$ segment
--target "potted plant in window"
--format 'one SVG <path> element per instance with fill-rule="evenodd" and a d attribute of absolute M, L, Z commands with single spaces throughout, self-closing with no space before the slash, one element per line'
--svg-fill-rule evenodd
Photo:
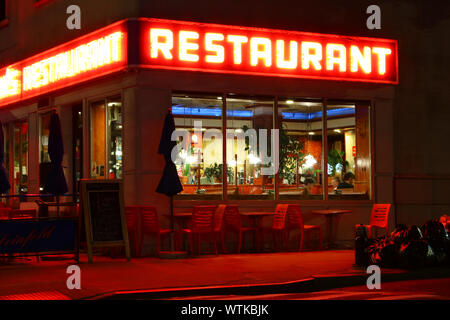
<path fill-rule="evenodd" d="M 280 147 L 279 154 L 279 175 L 282 180 L 287 180 L 288 184 L 293 184 L 296 180 L 296 176 L 297 166 L 301 164 L 305 157 L 305 155 L 302 151 L 304 146 L 303 142 L 291 136 L 289 136 L 284 128 L 280 128 L 279 133 L 279 143 Z"/>
<path fill-rule="evenodd" d="M 349 162 L 345 160 L 345 153 L 344 151 L 340 151 L 336 149 L 333 149 L 328 152 L 328 158 L 329 172 L 332 172 L 329 175 L 330 179 L 336 175 L 338 165 L 342 166 L 342 168 L 341 172 L 344 172 L 344 167 L 348 167 L 349 166 Z"/>
<path fill-rule="evenodd" d="M 215 163 L 211 165 L 204 170 L 205 176 L 209 178 L 208 179 L 209 181 L 213 181 L 216 183 L 221 183 L 222 181 L 222 172 L 221 165 L 219 165 L 216 163 Z"/>

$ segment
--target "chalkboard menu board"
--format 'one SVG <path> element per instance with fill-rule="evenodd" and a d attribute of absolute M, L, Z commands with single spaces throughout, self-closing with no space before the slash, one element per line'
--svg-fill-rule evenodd
<path fill-rule="evenodd" d="M 122 180 L 93 180 L 83 179 L 81 182 L 81 198 L 84 214 L 89 261 L 92 262 L 92 247 L 109 246 L 125 246 L 127 258 L 129 261 L 129 247 L 126 223 L 124 214 Z"/>

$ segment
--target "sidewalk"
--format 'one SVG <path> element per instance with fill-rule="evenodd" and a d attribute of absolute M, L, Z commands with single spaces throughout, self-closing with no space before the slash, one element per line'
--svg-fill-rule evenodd
<path fill-rule="evenodd" d="M 33 257 L 28 261 L 18 260 L 8 265 L 0 265 L 0 299 L 80 299 L 104 297 L 118 291 L 138 291 L 137 296 L 143 291 L 153 291 L 147 296 L 157 298 L 178 294 L 182 295 L 196 287 L 196 292 L 214 292 L 224 293 L 234 291 L 251 290 L 306 291 L 319 290 L 332 286 L 341 286 L 364 284 L 368 276 L 363 268 L 354 267 L 354 255 L 353 250 L 295 252 L 279 253 L 214 255 L 183 259 L 164 260 L 152 257 L 136 258 L 127 263 L 124 259 L 115 259 L 95 256 L 93 264 L 88 264 L 86 255 L 82 255 L 80 263 L 81 273 L 81 290 L 68 290 L 66 286 L 67 275 L 66 267 L 73 264 L 73 260 L 43 261 L 36 263 Z M 435 271 L 434 273 L 412 272 L 391 269 L 382 271 L 382 280 L 390 281 L 427 276 L 450 277 L 450 272 Z M 133 294 L 126 297 L 132 298 Z"/>

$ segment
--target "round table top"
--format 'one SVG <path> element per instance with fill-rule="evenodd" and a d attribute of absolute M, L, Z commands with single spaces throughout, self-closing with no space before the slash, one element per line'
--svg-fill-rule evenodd
<path fill-rule="evenodd" d="M 323 210 L 312 210 L 311 213 L 315 214 L 326 215 L 343 214 L 347 213 L 351 213 L 352 212 L 351 210 L 335 209 L 325 209 Z"/>

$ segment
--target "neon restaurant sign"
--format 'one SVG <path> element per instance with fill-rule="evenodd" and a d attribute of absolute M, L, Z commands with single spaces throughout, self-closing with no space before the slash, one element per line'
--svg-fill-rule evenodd
<path fill-rule="evenodd" d="M 30 58 L 6 67 L 0 70 L 0 105 L 12 103 L 118 71 L 129 66 L 144 68 L 178 70 L 297 78 L 398 84 L 397 40 L 355 37 L 243 27 L 142 18 L 121 21 L 112 25 Z"/>

